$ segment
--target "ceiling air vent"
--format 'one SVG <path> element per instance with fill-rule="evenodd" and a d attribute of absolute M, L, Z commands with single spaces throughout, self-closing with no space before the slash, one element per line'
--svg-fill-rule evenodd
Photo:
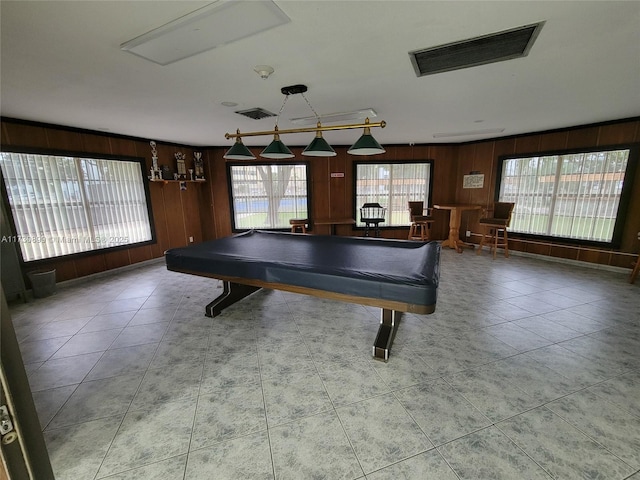
<path fill-rule="evenodd" d="M 544 22 L 534 24 L 525 26 L 430 48 L 409 52 L 410 57 L 417 76 L 422 76 L 460 69 L 527 56 Z"/>
<path fill-rule="evenodd" d="M 236 111 L 235 113 L 248 117 L 252 119 L 257 120 L 264 118 L 276 116 L 274 113 L 268 111 L 261 108 L 253 108 L 249 109 L 240 111 Z"/>

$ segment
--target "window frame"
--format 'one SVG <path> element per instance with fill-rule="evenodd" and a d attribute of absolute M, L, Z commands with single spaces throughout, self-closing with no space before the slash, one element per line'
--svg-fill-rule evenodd
<path fill-rule="evenodd" d="M 361 231 L 365 230 L 366 226 L 362 226 L 358 225 L 359 221 L 359 216 L 361 205 L 358 205 L 357 178 L 357 170 L 359 165 L 395 165 L 400 164 L 404 165 L 419 164 L 429 164 L 429 178 L 427 199 L 428 203 L 425 207 L 433 208 L 433 193 L 434 175 L 435 161 L 432 159 L 414 159 L 412 160 L 389 160 L 385 161 L 377 160 L 354 160 L 353 165 L 353 218 L 357 221 L 354 225 L 354 230 Z M 409 228 L 410 221 L 409 219 L 406 225 L 389 225 L 385 222 L 380 225 L 380 230 L 387 230 L 403 228 Z M 389 218 L 390 213 L 387 208 L 387 218 Z M 408 204 L 406 208 L 408 213 Z"/>
<path fill-rule="evenodd" d="M 262 166 L 270 166 L 274 165 L 279 166 L 287 165 L 304 166 L 305 170 L 307 196 L 306 194 L 307 215 L 304 217 L 310 220 L 308 231 L 312 229 L 311 218 L 312 193 L 311 170 L 310 161 L 298 160 L 271 160 L 265 159 L 248 162 L 240 160 L 226 161 L 226 170 L 228 197 L 232 233 L 240 233 L 252 230 L 251 228 L 241 228 L 237 227 L 236 222 L 233 193 L 233 186 L 231 170 L 235 166 L 243 166 L 241 167 L 251 166 L 255 167 Z M 279 228 L 254 228 L 266 231 L 290 231 L 290 227 L 283 227 Z"/>
<path fill-rule="evenodd" d="M 130 249 L 148 245 L 157 244 L 157 238 L 145 158 L 125 155 L 119 155 L 77 151 L 39 148 L 26 148 L 10 146 L 2 146 L 1 151 L 7 153 L 68 157 L 113 161 L 125 161 L 139 164 L 146 203 L 151 239 L 138 242 L 93 249 L 31 260 L 24 260 L 21 247 L 17 246 L 16 250 L 21 266 L 37 266 L 59 261 L 88 257 L 105 253 Z M 2 171 L 0 168 L 0 193 L 5 207 L 12 236 L 18 236 L 13 210 L 8 198 L 7 185 Z"/>
<path fill-rule="evenodd" d="M 517 239 L 536 240 L 565 245 L 589 246 L 591 247 L 619 249 L 621 244 L 631 198 L 640 149 L 640 144 L 636 143 L 628 144 L 624 144 L 553 150 L 502 155 L 498 157 L 497 172 L 495 180 L 494 201 L 499 203 L 505 161 L 531 157 L 557 156 L 590 153 L 606 152 L 620 150 L 629 150 L 629 154 L 623 184 L 620 194 L 618 207 L 611 240 L 607 242 L 550 235 L 545 235 L 519 232 L 509 229 L 509 236 Z"/>

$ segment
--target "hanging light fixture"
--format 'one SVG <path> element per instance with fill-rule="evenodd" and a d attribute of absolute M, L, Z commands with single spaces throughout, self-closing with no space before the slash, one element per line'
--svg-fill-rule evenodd
<path fill-rule="evenodd" d="M 315 137 L 302 153 L 302 155 L 308 156 L 329 157 L 335 156 L 337 155 L 333 148 L 329 145 L 323 137 L 321 130 L 316 130 L 316 135 Z M 320 129 L 321 128 L 321 124 L 318 120 L 317 124 L 317 128 Z"/>
<path fill-rule="evenodd" d="M 274 140 L 261 152 L 260 156 L 265 158 L 276 159 L 280 159 L 293 158 L 294 154 L 290 150 L 281 140 L 278 132 L 278 128 L 277 123 L 274 130 Z"/>
<path fill-rule="evenodd" d="M 315 116 L 317 121 L 317 126 L 316 135 L 309 145 L 305 149 L 302 154 L 306 156 L 329 157 L 338 155 L 322 136 L 321 123 L 318 114 L 304 94 L 306 90 L 306 86 L 301 86 L 305 88 L 300 93 L 303 97 Z"/>
<path fill-rule="evenodd" d="M 369 126 L 365 126 L 363 135 L 358 140 L 347 152 L 353 155 L 372 155 L 384 153 L 387 151 L 379 144 L 371 134 Z M 369 120 L 368 117 L 365 121 L 365 125 L 369 125 Z"/>
<path fill-rule="evenodd" d="M 274 131 L 274 140 L 261 152 L 260 156 L 264 158 L 275 159 L 280 159 L 293 158 L 294 154 L 290 150 L 280 139 L 278 127 L 279 118 L 283 110 L 288 99 L 288 94 L 286 94 L 281 107 L 277 116 Z"/>
<path fill-rule="evenodd" d="M 325 131 L 364 128 L 364 133 L 356 143 L 347 152 L 356 155 L 374 155 L 386 152 L 371 134 L 370 129 L 374 127 L 385 128 L 386 122 L 382 121 L 374 123 L 370 123 L 367 117 L 364 124 L 352 124 L 329 126 L 322 126 L 318 115 L 304 94 L 307 90 L 306 85 L 294 85 L 281 88 L 281 92 L 285 97 L 277 117 L 274 131 L 247 132 L 242 134 L 238 129 L 235 134 L 225 133 L 225 139 L 236 138 L 236 143 L 223 157 L 227 159 L 251 159 L 255 158 L 247 148 L 241 142 L 241 137 L 274 135 L 274 140 L 263 151 L 260 156 L 265 158 L 276 159 L 291 158 L 295 156 L 280 139 L 281 134 L 316 132 L 315 137 L 302 153 L 306 156 L 329 157 L 336 156 L 336 151 L 326 142 L 321 133 Z M 318 120 L 316 127 L 310 127 L 281 130 L 277 127 L 279 119 L 288 98 L 291 94 L 301 94 Z"/>
<path fill-rule="evenodd" d="M 227 159 L 240 160 L 251 160 L 256 158 L 246 146 L 242 142 L 241 137 L 237 136 L 234 145 L 224 154 L 223 158 Z M 238 129 L 237 131 L 238 135 L 240 132 Z"/>

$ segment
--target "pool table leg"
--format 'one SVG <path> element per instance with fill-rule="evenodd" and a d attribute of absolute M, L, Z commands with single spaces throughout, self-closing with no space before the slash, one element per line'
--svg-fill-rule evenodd
<path fill-rule="evenodd" d="M 399 320 L 399 315 L 397 311 L 383 308 L 381 310 L 381 322 L 373 347 L 373 356 L 376 358 L 388 362 L 390 350 L 396 333 L 397 323 Z"/>
<path fill-rule="evenodd" d="M 205 315 L 209 317 L 214 317 L 220 314 L 223 309 L 235 303 L 260 289 L 261 287 L 250 286 L 227 281 L 223 281 L 223 293 L 211 302 L 205 307 Z"/>

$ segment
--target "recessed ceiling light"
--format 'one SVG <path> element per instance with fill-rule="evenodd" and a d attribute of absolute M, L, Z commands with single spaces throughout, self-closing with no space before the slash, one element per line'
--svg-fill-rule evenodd
<path fill-rule="evenodd" d="M 367 118 L 371 119 L 372 118 L 377 117 L 377 113 L 371 108 L 364 109 L 350 112 L 335 113 L 323 115 L 295 118 L 290 119 L 291 123 L 302 125 L 315 125 L 319 121 L 324 124 L 357 120 L 363 120 Z"/>
<path fill-rule="evenodd" d="M 452 137 L 463 136 L 484 135 L 491 134 L 500 133 L 504 132 L 505 128 L 496 128 L 494 129 L 489 129 L 468 131 L 462 132 L 440 133 L 433 134 L 433 138 L 439 138 Z"/>
<path fill-rule="evenodd" d="M 222 105 L 226 107 L 234 107 L 238 105 L 238 103 L 229 101 L 223 101 L 225 102 L 221 102 L 221 106 Z"/>
<path fill-rule="evenodd" d="M 239 40 L 290 22 L 290 18 L 272 1 L 235 1 L 214 2 L 122 44 L 121 49 L 161 65 L 167 65 L 226 44 Z"/>

